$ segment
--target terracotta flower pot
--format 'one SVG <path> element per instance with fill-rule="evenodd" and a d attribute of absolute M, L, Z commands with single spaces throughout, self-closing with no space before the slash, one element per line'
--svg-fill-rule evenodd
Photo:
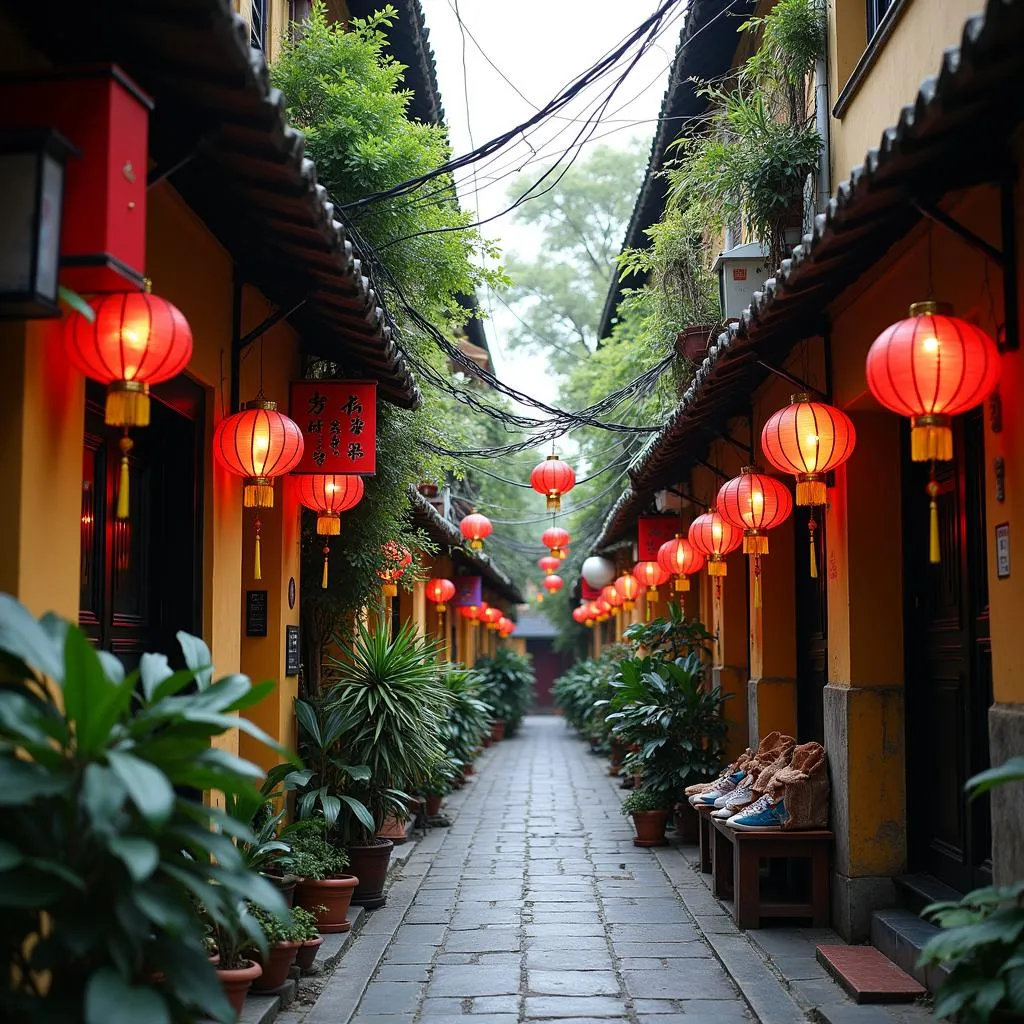
<path fill-rule="evenodd" d="M 288 978 L 290 966 L 295 962 L 297 954 L 301 946 L 301 942 L 281 942 L 270 947 L 267 957 L 261 961 L 262 974 L 252 982 L 253 991 L 265 992 L 277 989 L 284 985 Z"/>
<path fill-rule="evenodd" d="M 491 731 L 491 739 L 495 742 L 500 742 L 505 738 L 506 730 L 506 721 L 502 719 L 496 719 L 492 722 Z"/>
<path fill-rule="evenodd" d="M 637 834 L 633 841 L 635 846 L 646 847 L 665 845 L 666 841 L 664 836 L 669 814 L 668 810 L 633 812 L 632 816 L 635 829 Z"/>
<path fill-rule="evenodd" d="M 467 763 L 463 768 L 463 773 L 464 778 L 468 778 L 474 774 L 474 767 L 472 763 Z"/>
<path fill-rule="evenodd" d="M 339 876 L 322 880 L 302 879 L 297 885 L 296 896 L 298 906 L 305 908 L 316 914 L 318 928 L 321 933 L 328 934 L 346 932 L 351 928 L 351 924 L 347 919 L 347 912 L 359 880 L 353 873 Z M 326 911 L 316 910 L 321 906 L 327 907 Z"/>
<path fill-rule="evenodd" d="M 676 833 L 679 840 L 684 843 L 692 844 L 699 842 L 699 822 L 696 811 L 688 801 L 674 804 L 674 820 Z"/>
<path fill-rule="evenodd" d="M 675 346 L 676 353 L 690 362 L 700 364 L 706 356 L 709 342 L 715 339 L 719 331 L 718 325 L 690 325 L 677 335 Z"/>
<path fill-rule="evenodd" d="M 440 813 L 443 797 L 439 795 L 429 795 L 426 799 L 426 812 L 429 817 L 434 817 Z"/>
<path fill-rule="evenodd" d="M 611 743 L 609 774 L 614 776 L 618 774 L 622 766 L 622 762 L 626 752 L 626 747 L 620 742 L 612 740 Z"/>
<path fill-rule="evenodd" d="M 482 738 L 482 744 L 485 749 L 490 747 L 494 741 L 492 735 L 488 734 Z"/>
<path fill-rule="evenodd" d="M 376 845 L 354 845 L 349 848 L 350 868 L 358 876 L 359 882 L 352 896 L 352 903 L 367 909 L 375 909 L 384 905 L 386 901 L 383 891 L 393 845 L 390 840 L 382 840 Z"/>
<path fill-rule="evenodd" d="M 314 939 L 304 941 L 297 952 L 296 959 L 296 964 L 304 974 L 311 971 L 319 949 L 324 940 L 322 936 Z"/>
<path fill-rule="evenodd" d="M 407 838 L 406 831 L 406 822 L 401 820 L 394 814 L 389 814 L 385 818 L 383 823 L 376 833 L 378 838 L 392 840 L 396 845 L 406 842 Z"/>
<path fill-rule="evenodd" d="M 217 968 L 217 974 L 229 1004 L 235 1009 L 236 1013 L 241 1014 L 246 996 L 255 980 L 261 976 L 262 968 L 257 962 L 247 961 L 248 966 L 235 969 L 227 969 Z"/>

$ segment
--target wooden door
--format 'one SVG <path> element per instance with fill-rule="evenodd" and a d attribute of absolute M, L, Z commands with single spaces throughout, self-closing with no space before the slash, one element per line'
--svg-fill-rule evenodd
<path fill-rule="evenodd" d="M 815 549 L 818 573 L 816 577 L 811 576 L 811 555 L 808 526 L 811 510 L 805 507 L 796 507 L 795 524 L 797 667 L 797 737 L 800 742 L 816 741 L 824 745 L 824 688 L 827 683 L 827 597 L 826 550 L 823 509 L 815 509 Z"/>
<path fill-rule="evenodd" d="M 990 818 L 987 798 L 968 804 L 963 791 L 967 778 L 989 766 L 987 715 L 992 697 L 984 485 L 983 413 L 979 410 L 955 421 L 955 461 L 936 464 L 937 496 L 941 563 L 929 563 L 929 505 L 925 490 L 929 466 L 909 461 L 909 438 L 904 438 L 903 516 L 906 676 L 908 842 L 911 870 L 929 873 L 961 892 L 990 882 Z"/>
<path fill-rule="evenodd" d="M 141 654 L 147 651 L 165 653 L 178 665 L 177 631 L 201 633 L 201 453 L 203 391 L 186 379 L 180 378 L 156 389 L 151 404 L 151 426 L 132 431 L 133 446 L 129 466 L 130 490 L 130 517 L 122 522 L 115 515 L 120 466 L 120 430 L 104 425 L 102 389 L 90 385 L 87 391 L 83 459 L 79 624 L 97 646 L 115 653 L 130 671 L 137 666 Z"/>

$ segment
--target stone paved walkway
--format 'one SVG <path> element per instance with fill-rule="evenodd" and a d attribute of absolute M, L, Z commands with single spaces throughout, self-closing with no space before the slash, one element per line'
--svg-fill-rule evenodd
<path fill-rule="evenodd" d="M 755 1019 L 651 852 L 633 847 L 631 823 L 619 813 L 619 796 L 602 772 L 603 764 L 567 732 L 560 718 L 530 717 L 519 736 L 490 751 L 482 772 L 474 777 L 450 830 L 433 830 L 422 851 L 416 850 L 386 909 L 375 912 L 306 1021 L 315 1024 L 509 1024 L 556 1019 L 562 1024 L 734 1024 Z M 384 955 L 356 1007 L 352 995 L 360 949 L 373 950 L 375 937 Z M 390 931 L 386 916 L 403 914 Z M 424 858 L 422 876 L 414 875 L 419 857 Z"/>

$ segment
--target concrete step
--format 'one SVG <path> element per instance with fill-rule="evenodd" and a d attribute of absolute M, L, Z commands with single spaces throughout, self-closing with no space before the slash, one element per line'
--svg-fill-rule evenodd
<path fill-rule="evenodd" d="M 899 905 L 916 914 L 920 914 L 926 906 L 934 902 L 959 900 L 963 894 L 930 875 L 921 873 L 898 876 L 894 881 Z"/>
<path fill-rule="evenodd" d="M 948 974 L 948 969 L 940 966 L 930 966 L 926 969 L 918 966 L 921 950 L 928 940 L 939 931 L 937 927 L 921 919 L 915 912 L 901 908 L 895 908 L 876 912 L 872 915 L 871 930 L 871 943 L 901 969 L 930 991 L 934 991 L 943 978 Z"/>

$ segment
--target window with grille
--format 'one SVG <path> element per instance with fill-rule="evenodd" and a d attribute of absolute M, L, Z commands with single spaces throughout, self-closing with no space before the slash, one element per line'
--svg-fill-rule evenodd
<path fill-rule="evenodd" d="M 887 13 L 894 4 L 895 0 L 867 0 L 867 37 L 869 41 L 872 38 L 883 22 Z"/>
<path fill-rule="evenodd" d="M 264 52 L 266 48 L 267 22 L 267 0 L 252 0 L 250 11 L 251 46 Z"/>

